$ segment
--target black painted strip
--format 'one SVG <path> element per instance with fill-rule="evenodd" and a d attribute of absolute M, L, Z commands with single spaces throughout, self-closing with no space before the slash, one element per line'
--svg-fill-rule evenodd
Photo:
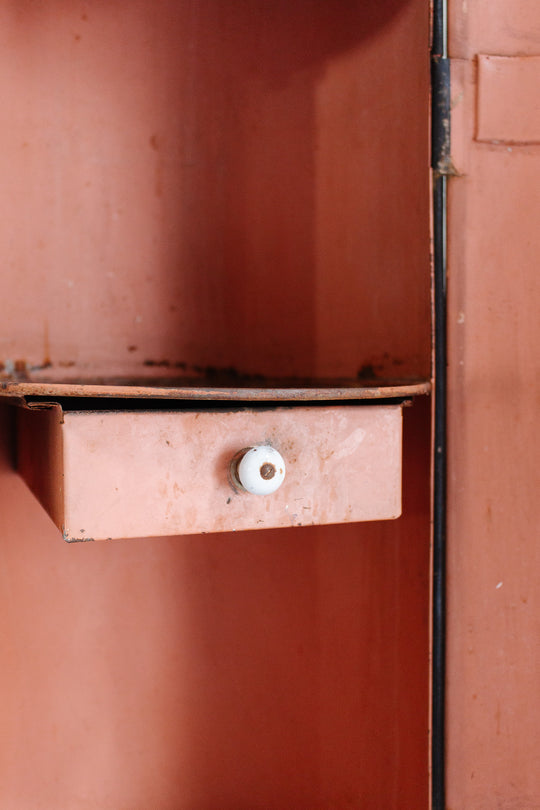
<path fill-rule="evenodd" d="M 446 273 L 447 174 L 451 174 L 450 143 L 450 65 L 447 57 L 446 6 L 447 0 L 434 0 L 433 12 L 432 61 L 432 139 L 434 250 L 435 381 L 434 392 L 434 505 L 432 626 L 433 630 L 432 689 L 432 810 L 445 810 L 445 689 L 446 615 L 446 497 L 447 463 L 447 324 Z"/>

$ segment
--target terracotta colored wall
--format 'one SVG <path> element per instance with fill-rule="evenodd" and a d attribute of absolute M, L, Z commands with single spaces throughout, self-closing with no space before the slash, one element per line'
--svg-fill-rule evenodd
<path fill-rule="evenodd" d="M 499 129 L 491 134 L 499 143 L 475 141 L 477 110 L 489 92 L 478 80 L 476 54 L 523 56 L 539 54 L 540 6 L 532 0 L 450 3 L 450 49 L 453 83 L 453 158 L 463 176 L 450 180 L 449 219 L 450 456 L 448 564 L 448 807 L 452 810 L 507 810 L 540 808 L 540 591 L 538 434 L 539 370 L 540 145 L 504 142 L 507 117 L 518 130 L 538 104 L 539 71 L 533 69 L 528 86 L 520 82 L 499 110 Z M 529 101 L 516 115 L 511 106 L 522 97 Z M 495 94 L 492 104 L 503 104 L 502 96 Z"/>

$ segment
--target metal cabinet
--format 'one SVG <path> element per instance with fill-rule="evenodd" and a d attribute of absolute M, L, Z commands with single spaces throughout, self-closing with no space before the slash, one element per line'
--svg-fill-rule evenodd
<path fill-rule="evenodd" d="M 0 389 L 13 436 L 18 435 L 18 468 L 56 522 L 56 528 L 14 472 L 5 472 L 11 491 L 2 508 L 12 590 L 0 593 L 9 626 L 30 640 L 19 664 L 40 673 L 35 693 L 13 663 L 0 676 L 13 704 L 31 706 L 5 747 L 11 762 L 23 748 L 32 774 L 16 768 L 0 799 L 6 806 L 59 806 L 219 808 L 428 807 L 431 305 L 429 126 L 429 4 L 422 0 L 366 2 L 233 2 L 229 0 L 66 4 L 54 1 L 36 6 L 3 4 L 0 84 L 8 122 L 2 129 L 3 221 L 8 230 L 2 276 Z M 230 481 L 230 464 L 236 453 L 253 445 L 276 446 L 288 466 L 283 486 L 272 495 L 246 495 Z M 62 544 L 58 528 L 71 540 L 125 538 L 108 543 Z M 29 714 L 41 730 L 23 747 Z"/>

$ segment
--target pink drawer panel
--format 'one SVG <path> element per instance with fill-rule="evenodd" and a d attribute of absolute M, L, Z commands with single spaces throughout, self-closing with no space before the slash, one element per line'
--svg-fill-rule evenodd
<path fill-rule="evenodd" d="M 401 405 L 367 406 L 303 407 L 231 411 L 63 412 L 58 408 L 21 411 L 19 435 L 19 463 L 22 474 L 69 541 L 173 535 L 397 518 L 401 510 Z M 286 475 L 281 487 L 270 495 L 256 495 L 237 490 L 230 479 L 231 459 L 245 447 L 268 444 L 277 449 L 285 459 Z"/>

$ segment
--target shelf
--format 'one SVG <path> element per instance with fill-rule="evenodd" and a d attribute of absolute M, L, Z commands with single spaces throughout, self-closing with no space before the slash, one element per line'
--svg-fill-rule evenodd
<path fill-rule="evenodd" d="M 29 399 L 61 399 L 65 398 L 114 399 L 204 400 L 259 402 L 278 401 L 284 402 L 299 401 L 319 401 L 401 399 L 429 393 L 431 386 L 429 381 L 362 382 L 330 381 L 323 384 L 322 381 L 310 382 L 305 380 L 295 381 L 279 380 L 251 386 L 246 383 L 239 382 L 235 385 L 222 386 L 208 385 L 182 385 L 178 381 L 164 380 L 159 382 L 154 380 L 151 384 L 147 381 L 137 383 L 131 382 L 100 383 L 0 382 L 0 395 L 23 403 Z"/>

